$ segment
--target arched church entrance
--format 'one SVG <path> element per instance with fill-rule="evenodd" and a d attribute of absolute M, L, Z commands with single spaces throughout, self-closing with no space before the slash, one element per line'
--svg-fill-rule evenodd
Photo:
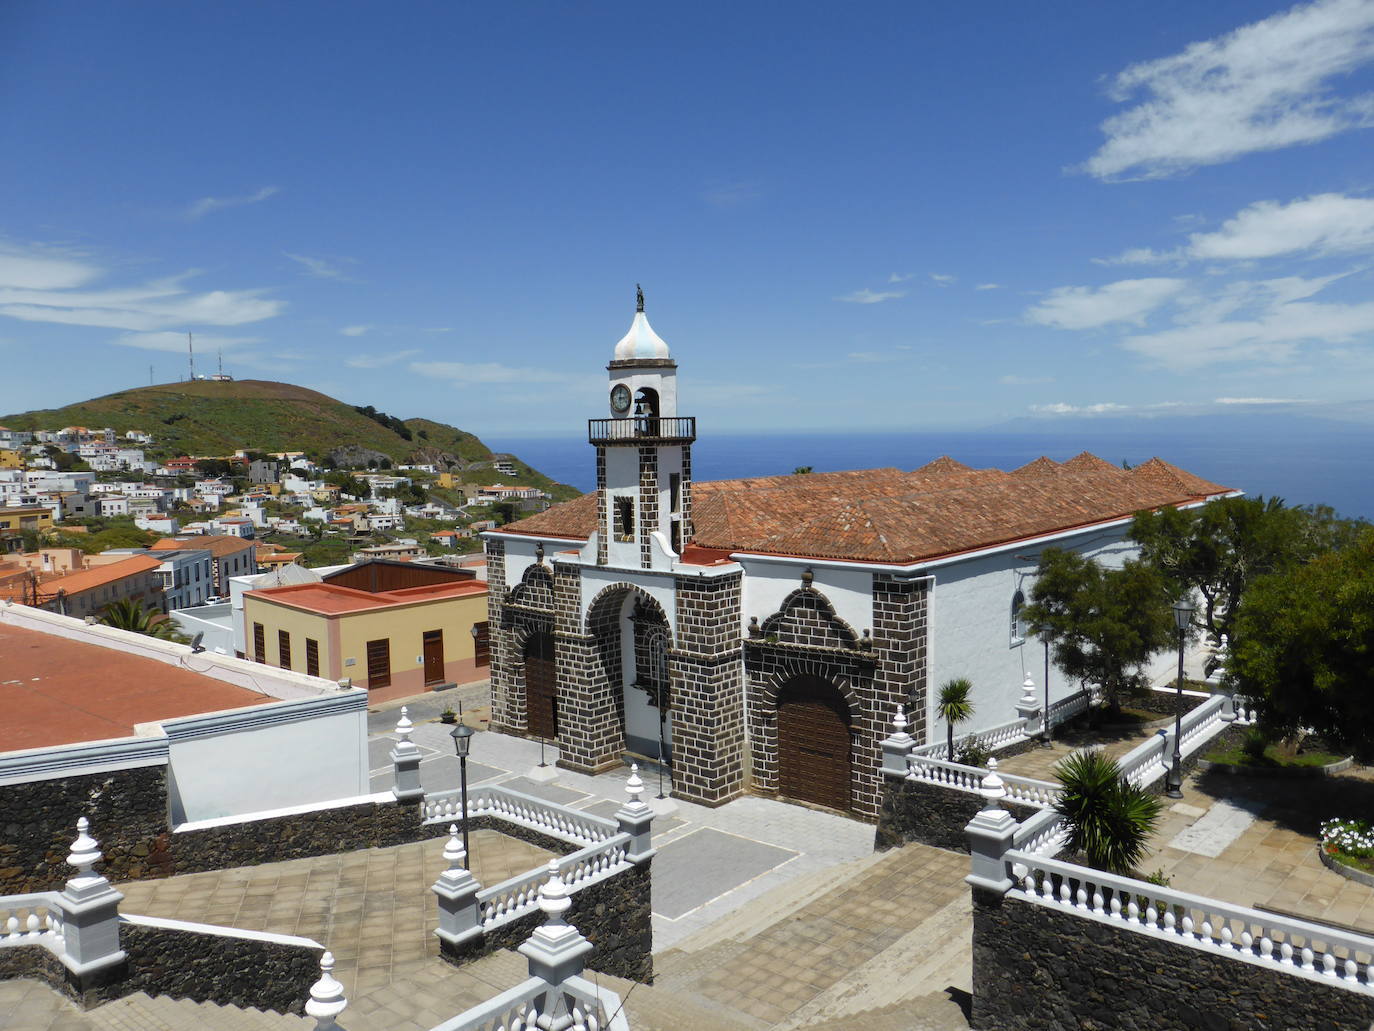
<path fill-rule="evenodd" d="M 663 608 L 646 593 L 629 585 L 616 585 L 603 590 L 594 601 L 588 613 L 588 628 L 594 638 L 612 696 L 616 698 L 625 751 L 646 759 L 662 759 L 671 765 L 672 703 L 668 657 L 670 630 Z"/>
<path fill-rule="evenodd" d="M 546 631 L 536 631 L 527 638 L 523 652 L 526 692 L 528 730 L 531 735 L 554 740 L 558 735 L 558 710 L 556 692 L 556 668 L 554 658 L 554 643 L 552 635 Z"/>
<path fill-rule="evenodd" d="M 816 676 L 802 675 L 790 679 L 779 691 L 777 703 L 778 790 L 785 797 L 846 811 L 851 807 L 851 725 L 848 703 L 835 684 Z"/>

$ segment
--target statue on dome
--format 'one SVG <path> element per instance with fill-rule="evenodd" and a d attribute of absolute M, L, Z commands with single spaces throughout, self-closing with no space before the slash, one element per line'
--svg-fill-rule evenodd
<path fill-rule="evenodd" d="M 637 312 L 644 313 L 644 297 L 642 289 L 639 284 L 636 285 L 637 293 Z"/>

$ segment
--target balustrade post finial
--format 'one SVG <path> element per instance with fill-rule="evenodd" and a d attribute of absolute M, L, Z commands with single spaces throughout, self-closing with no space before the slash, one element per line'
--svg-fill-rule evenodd
<path fill-rule="evenodd" d="M 76 869 L 75 879 L 89 878 L 97 875 L 93 874 L 93 865 L 103 857 L 97 841 L 89 835 L 89 822 L 85 816 L 81 816 L 77 822 L 78 835 L 71 845 L 67 859 L 67 863 Z"/>
<path fill-rule="evenodd" d="M 1006 796 L 1005 783 L 997 773 L 998 763 L 996 758 L 989 758 L 987 766 L 988 772 L 982 779 L 978 792 L 984 799 L 984 811 L 996 810 L 1001 808 L 1000 803 Z"/>
<path fill-rule="evenodd" d="M 630 835 L 630 841 L 625 854 L 627 859 L 637 864 L 655 854 L 651 839 L 651 825 L 655 815 L 653 809 L 640 798 L 645 788 L 638 772 L 637 764 L 632 764 L 630 776 L 626 784 L 626 791 L 629 799 L 615 814 L 619 832 Z"/>
<path fill-rule="evenodd" d="M 324 1031 L 336 1027 L 337 1016 L 346 1008 L 347 1003 L 342 984 L 331 975 L 336 962 L 331 952 L 325 951 L 320 960 L 321 978 L 311 986 L 305 1008 L 306 1015 L 315 1019 L 317 1031 Z"/>
<path fill-rule="evenodd" d="M 452 871 L 463 871 L 467 869 L 467 854 L 463 847 L 457 824 L 449 824 L 449 837 L 442 854 L 445 861 L 449 864 L 448 869 Z"/>
<path fill-rule="evenodd" d="M 1035 685 L 1031 676 L 1027 672 L 1022 685 L 1022 693 L 1017 702 L 1016 709 L 1019 718 L 1025 720 L 1025 726 L 1023 732 L 1027 737 L 1034 737 L 1040 733 L 1047 714 L 1043 711 L 1036 694 Z"/>
<path fill-rule="evenodd" d="M 447 946 L 455 946 L 481 934 L 481 911 L 477 896 L 482 887 L 465 865 L 468 859 L 456 824 L 451 824 L 443 856 L 448 865 L 431 888 L 437 898 L 438 922 L 435 933 L 441 940 L 441 949 Z"/>
<path fill-rule="evenodd" d="M 83 816 L 77 820 L 78 836 L 71 845 L 67 861 L 76 871 L 67 881 L 61 894 L 63 905 L 63 936 L 66 966 L 70 972 L 84 974 L 116 964 L 126 959 L 120 947 L 118 904 L 124 898 L 103 875 L 92 868 L 102 857 L 98 842 L 89 833 L 89 821 Z"/>
<path fill-rule="evenodd" d="M 988 759 L 988 772 L 982 779 L 978 792 L 984 799 L 984 806 L 965 827 L 971 858 L 971 871 L 965 882 L 974 886 L 1004 894 L 1013 884 L 1004 855 L 1011 848 L 1018 823 L 1001 804 L 1006 795 L 1005 784 L 997 773 L 997 759 Z"/>
<path fill-rule="evenodd" d="M 557 859 L 548 863 L 549 878 L 540 886 L 538 905 L 546 919 L 517 950 L 527 958 L 530 976 L 540 978 L 551 986 L 556 986 L 568 978 L 582 974 L 585 957 L 593 948 L 591 943 L 566 921 L 565 915 L 571 904 L 568 888 L 560 876 Z"/>
<path fill-rule="evenodd" d="M 394 728 L 397 740 L 389 754 L 394 766 L 394 781 L 392 792 L 397 801 L 417 803 L 423 799 L 424 791 L 420 782 L 419 769 L 421 754 L 418 747 L 410 738 L 414 728 L 408 716 L 408 706 L 402 706 L 400 717 Z"/>
<path fill-rule="evenodd" d="M 910 724 L 903 704 L 898 702 L 892 724 L 893 732 L 881 742 L 882 760 L 881 772 L 894 777 L 906 777 L 909 771 L 909 758 L 916 746 L 916 742 L 908 732 Z"/>

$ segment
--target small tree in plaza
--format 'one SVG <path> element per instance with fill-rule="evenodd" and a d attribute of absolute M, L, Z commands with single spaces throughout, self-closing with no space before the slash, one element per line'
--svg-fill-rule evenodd
<path fill-rule="evenodd" d="M 1020 612 L 1033 633 L 1052 638 L 1052 659 L 1070 680 L 1099 684 L 1111 709 L 1120 710 L 1121 698 L 1145 686 L 1141 668 L 1154 653 L 1173 645 L 1176 633 L 1170 608 L 1170 587 L 1165 577 L 1145 563 L 1129 560 L 1119 569 L 1107 568 L 1074 552 L 1049 547 L 1042 554 L 1029 602 Z"/>
<path fill-rule="evenodd" d="M 1295 738 L 1305 727 L 1367 759 L 1374 755 L 1374 573 L 1374 531 L 1367 531 L 1354 546 L 1322 555 L 1301 566 L 1255 580 L 1236 614 L 1228 671 L 1229 684 L 1256 704 L 1261 727 L 1272 737 Z"/>
<path fill-rule="evenodd" d="M 1081 854 L 1092 867 L 1130 877 L 1146 854 L 1148 841 L 1159 818 L 1161 803 L 1157 796 L 1125 779 L 1116 760 L 1101 751 L 1072 752 L 1055 767 L 1063 789 L 1054 804 L 1055 811 L 1064 817 L 1068 830 L 1066 848 L 1071 853 Z"/>
<path fill-rule="evenodd" d="M 972 682 L 966 678 L 949 679 L 940 689 L 936 706 L 937 713 L 947 724 L 948 760 L 953 762 L 955 758 L 954 747 L 954 724 L 967 720 L 973 715 L 974 706 L 969 696 L 972 689 Z"/>

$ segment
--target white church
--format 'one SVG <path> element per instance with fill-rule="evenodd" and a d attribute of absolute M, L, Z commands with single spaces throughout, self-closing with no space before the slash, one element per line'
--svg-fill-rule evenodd
<path fill-rule="evenodd" d="M 675 796 L 714 806 L 751 791 L 876 819 L 879 810 L 881 746 L 898 703 L 906 706 L 918 742 L 943 737 L 933 706 L 939 684 L 958 676 L 972 680 L 976 727 L 1012 720 L 1026 673 L 1043 674 L 1042 643 L 1028 638 L 1017 618 L 1043 547 L 1068 548 L 1116 565 L 1135 550 L 1124 538 L 1134 511 L 1192 505 L 1235 492 L 1156 459 L 1126 471 L 1086 452 L 1062 464 L 1043 458 L 1012 471 L 974 469 L 944 456 L 910 472 L 891 468 L 693 483 L 691 456 L 697 420 L 680 412 L 676 361 L 647 321 L 641 293 L 633 322 L 608 363 L 608 413 L 587 425 L 596 465 L 596 491 L 485 535 L 489 574 L 493 729 L 558 741 L 561 766 L 584 772 L 607 771 L 632 756 L 668 762 Z M 1052 699 L 1078 690 L 1052 670 Z"/>

